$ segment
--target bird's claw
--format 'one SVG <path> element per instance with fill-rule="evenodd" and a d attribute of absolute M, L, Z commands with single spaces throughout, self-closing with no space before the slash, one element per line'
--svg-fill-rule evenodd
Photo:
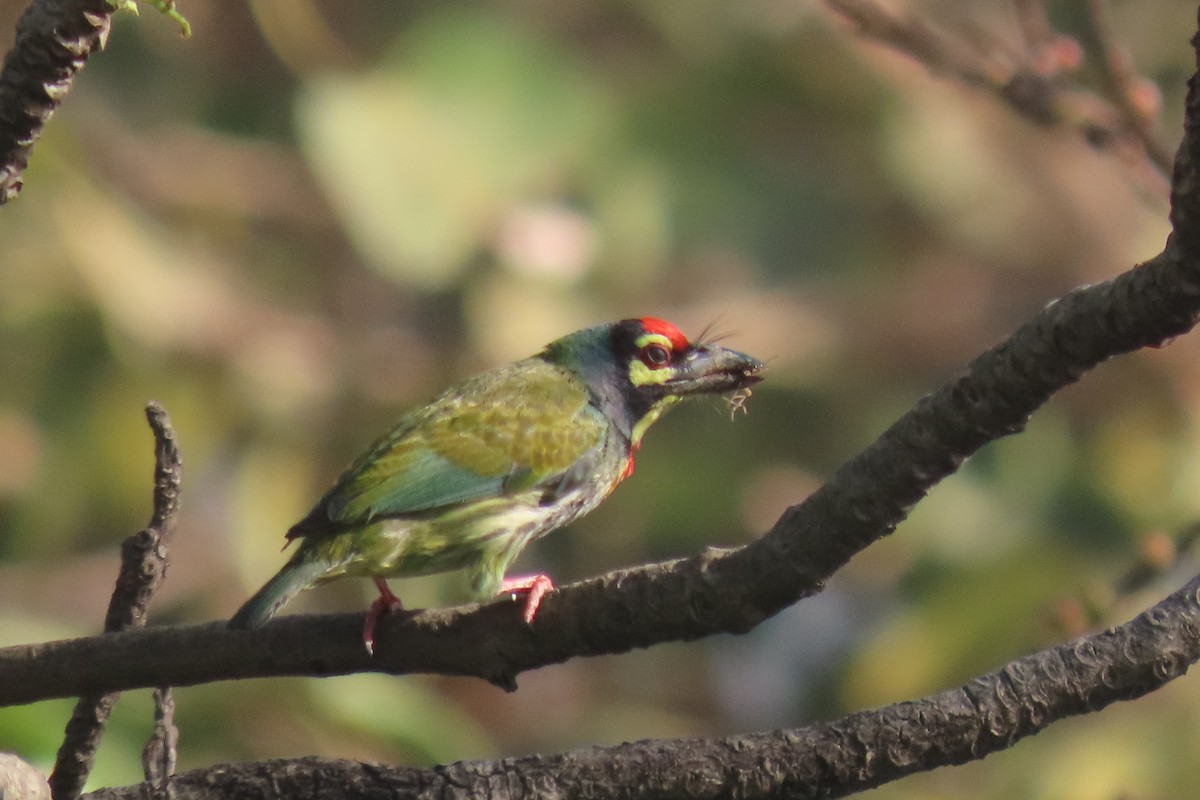
<path fill-rule="evenodd" d="M 363 630 L 363 642 L 368 654 L 374 655 L 375 634 L 378 620 L 385 614 L 403 610 L 403 605 L 400 599 L 391 591 L 386 582 L 381 578 L 376 578 L 375 582 L 380 592 L 380 596 L 373 601 L 368 611 Z"/>
<path fill-rule="evenodd" d="M 500 594 L 508 594 L 513 601 L 517 601 L 520 595 L 525 594 L 523 618 L 527 624 L 531 624 L 535 618 L 542 599 L 554 586 L 550 577 L 543 574 L 517 577 L 504 580 L 501 585 Z"/>

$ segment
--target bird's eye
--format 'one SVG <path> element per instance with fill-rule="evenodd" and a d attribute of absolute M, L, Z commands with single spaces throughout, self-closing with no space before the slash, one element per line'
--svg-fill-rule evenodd
<path fill-rule="evenodd" d="M 652 369 L 658 369 L 667 365 L 670 360 L 670 353 L 664 346 L 657 344 L 650 344 L 642 348 L 640 355 L 641 359 L 646 365 Z"/>

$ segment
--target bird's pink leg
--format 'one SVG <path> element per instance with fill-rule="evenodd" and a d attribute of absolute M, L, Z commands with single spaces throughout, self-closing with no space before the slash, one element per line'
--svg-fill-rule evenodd
<path fill-rule="evenodd" d="M 521 576 L 502 580 L 500 594 L 508 593 L 515 599 L 518 594 L 525 594 L 525 601 L 523 615 L 524 621 L 528 624 L 533 622 L 542 599 L 546 593 L 554 588 L 553 582 L 549 576 L 542 574 L 527 576 Z"/>
<path fill-rule="evenodd" d="M 376 625 L 380 617 L 384 614 L 403 610 L 402 602 L 390 589 L 386 581 L 380 577 L 375 577 L 374 581 L 381 595 L 373 601 L 367 615 L 363 632 L 363 641 L 368 653 L 373 655 Z"/>

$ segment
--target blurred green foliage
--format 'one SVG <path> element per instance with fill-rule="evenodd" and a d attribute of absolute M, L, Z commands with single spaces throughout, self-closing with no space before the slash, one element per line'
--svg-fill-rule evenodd
<path fill-rule="evenodd" d="M 121 541 L 148 517 L 152 451 L 141 408 L 152 397 L 170 410 L 185 453 L 184 511 L 153 623 L 224 618 L 281 563 L 282 535 L 353 455 L 405 408 L 475 370 L 528 354 L 561 333 L 603 320 L 656 313 L 696 332 L 715 319 L 736 347 L 772 360 L 769 378 L 732 425 L 722 403 L 676 411 L 651 434 L 634 478 L 593 516 L 533 547 L 523 559 L 566 582 L 625 565 L 749 541 L 926 392 L 1063 290 L 1113 275 L 1162 248 L 1166 205 L 1119 161 L 1090 149 L 1069 131 L 1034 128 L 994 102 L 860 38 L 813 0 L 561 4 L 542 0 L 412 1 L 186 4 L 192 39 L 158 16 L 117 15 L 108 50 L 93 59 L 38 145 L 22 197 L 0 211 L 0 645 L 85 634 L 100 629 Z M 1187 336 L 1168 348 L 1107 363 L 1033 417 L 1026 432 L 992 445 L 932 493 L 895 534 L 862 554 L 821 594 L 749 634 L 561 665 L 527 674 L 513 696 L 479 682 L 434 678 L 256 681 L 179 690 L 180 766 L 307 753 L 422 764 L 638 739 L 790 726 L 933 692 L 1090 626 L 1120 620 L 1179 583 L 1178 573 L 1129 598 L 1111 588 L 1152 541 L 1171 541 L 1200 511 L 1197 343 Z M 1167 798 L 1198 794 L 1200 687 L 1185 678 L 1156 695 L 1052 730 L 988 761 L 906 780 L 875 792 L 879 798 Z M 1135 64 L 1163 90 L 1163 137 L 1176 138 L 1195 4 L 1112 2 Z M 147 693 L 129 693 L 116 713 L 91 785 L 135 781 L 151 718 Z M 49 768 L 70 702 L 0 710 L 0 745 Z M 916 3 L 948 27 L 1012 36 L 1003 3 Z M 305 594 L 296 611 L 364 608 L 370 587 L 349 581 Z M 459 575 L 396 583 L 410 607 L 462 599 Z M 1049 4 L 1065 34 L 1078 32 L 1081 3 Z M 0 43 L 7 47 L 21 2 L 0 2 Z M 1096 85 L 1087 61 L 1078 81 Z"/>

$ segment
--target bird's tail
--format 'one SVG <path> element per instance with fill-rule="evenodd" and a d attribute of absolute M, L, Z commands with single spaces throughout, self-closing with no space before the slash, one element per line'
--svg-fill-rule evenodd
<path fill-rule="evenodd" d="M 311 585 L 328 570 L 328 565 L 313 561 L 303 560 L 294 557 L 232 616 L 228 624 L 230 629 L 254 630 L 261 627 L 284 605 L 298 593 Z"/>

